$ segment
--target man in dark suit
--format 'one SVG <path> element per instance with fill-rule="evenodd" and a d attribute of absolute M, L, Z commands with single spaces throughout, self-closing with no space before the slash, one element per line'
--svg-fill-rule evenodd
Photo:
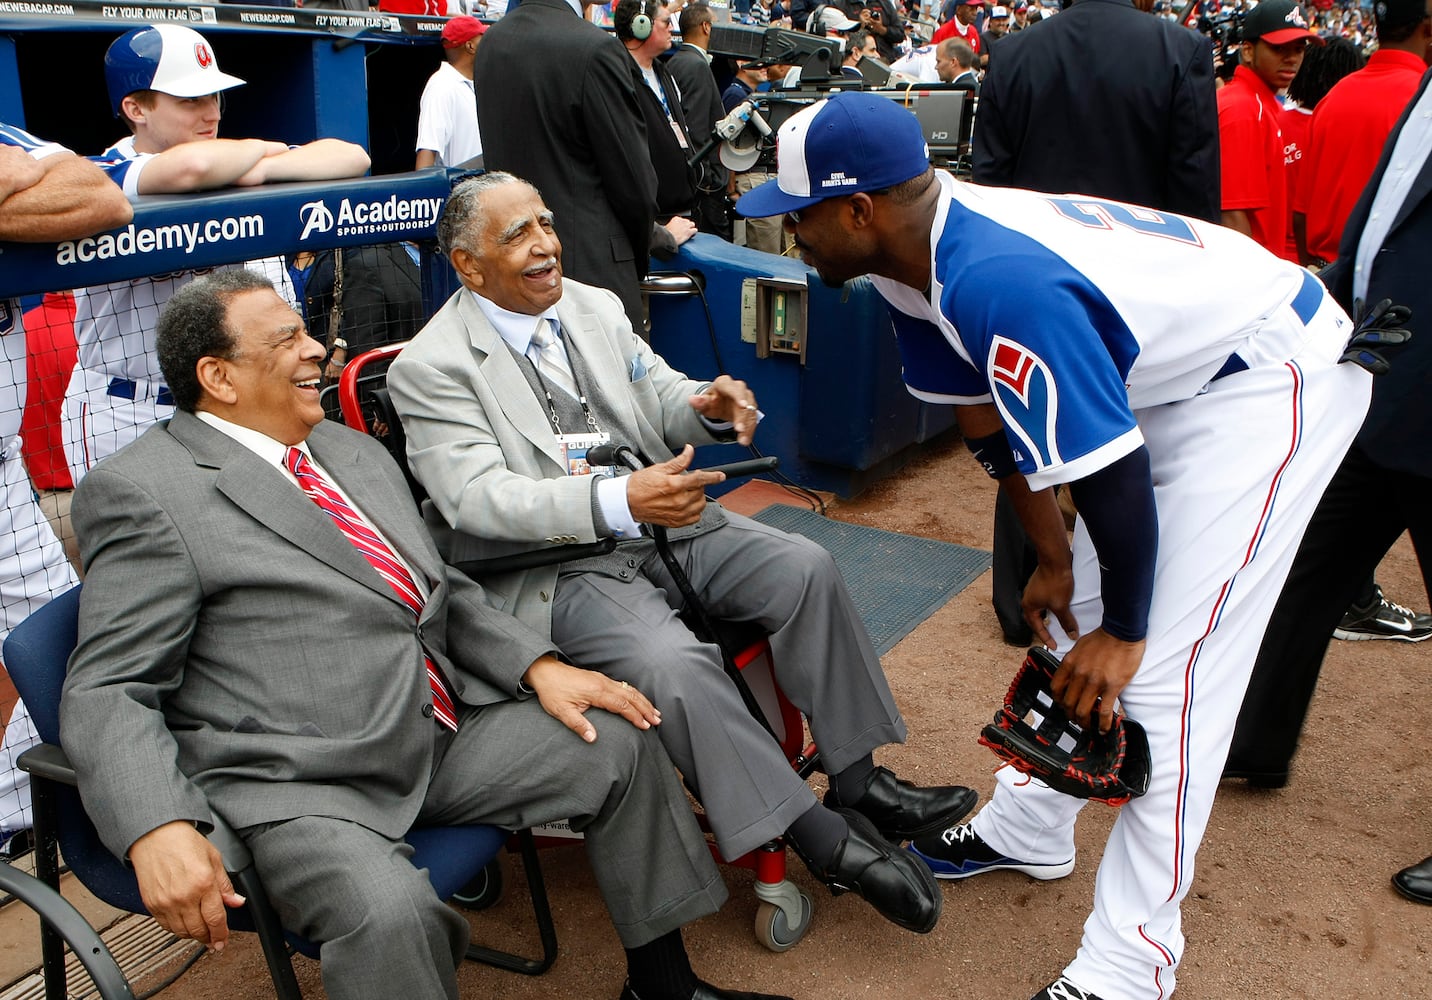
<path fill-rule="evenodd" d="M 479 124 L 487 169 L 513 172 L 534 182 L 558 217 L 568 273 L 584 281 L 616 292 L 637 331 L 645 326 L 638 282 L 646 274 L 655 217 L 657 183 L 629 60 L 616 39 L 583 19 L 577 11 L 578 0 L 525 0 L 488 30 L 473 65 L 476 91 L 498 97 L 485 99 Z M 583 11 L 593 1 L 580 0 Z"/>
<path fill-rule="evenodd" d="M 973 140 L 973 179 L 977 183 L 1059 193 L 1077 192 L 1216 222 L 1220 221 L 1218 131 L 1211 51 L 1206 37 L 1146 13 L 1152 0 L 1081 0 L 1039 29 L 1006 36 L 982 84 Z M 1033 636 L 1021 609 L 1021 591 L 1037 561 L 1003 490 L 996 505 L 992 600 L 1007 642 L 1026 645 Z"/>
<path fill-rule="evenodd" d="M 1217 115 L 1209 43 L 1198 33 L 1147 14 L 1128 0 L 1081 0 L 1038 30 L 1011 35 L 1000 42 L 1000 58 L 992 62 L 982 86 L 978 119 L 973 136 L 974 180 L 981 183 L 1061 193 L 1074 192 L 1138 204 L 1216 222 L 1220 213 Z"/>
<path fill-rule="evenodd" d="M 1352 314 L 1386 298 L 1411 307 L 1412 341 L 1389 356 L 1391 370 L 1375 380 L 1371 407 L 1359 434 L 1315 511 L 1269 624 L 1247 692 L 1224 773 L 1267 788 L 1284 786 L 1328 642 L 1359 588 L 1404 531 L 1410 531 L 1428 593 L 1432 597 L 1432 407 L 1427 391 L 1432 375 L 1432 288 L 1427 281 L 1427 247 L 1432 244 L 1432 158 L 1425 154 L 1432 136 L 1432 94 L 1429 73 L 1388 139 L 1379 162 L 1344 229 L 1336 263 L 1322 274 L 1334 297 Z M 1395 878 L 1401 892 L 1419 901 L 1432 904 L 1432 858 Z"/>
<path fill-rule="evenodd" d="M 227 937 L 225 907 L 239 904 L 217 853 L 200 832 L 219 814 L 244 838 L 285 926 L 321 943 L 323 983 L 330 998 L 457 997 L 456 971 L 469 939 L 467 920 L 439 902 L 402 839 L 409 826 L 485 823 L 516 827 L 567 817 L 584 832 L 593 870 L 628 956 L 629 995 L 684 1000 L 738 996 L 700 984 L 685 957 L 679 927 L 718 908 L 725 892 L 653 728 L 661 717 L 638 690 L 557 660 L 551 643 L 488 604 L 481 587 L 443 566 L 392 459 L 369 438 L 325 421 L 317 390 L 323 350 L 265 278 L 237 269 L 194 281 L 175 294 L 158 323 L 158 354 L 178 412 L 89 473 L 72 507 L 87 572 L 76 647 L 61 703 L 61 727 L 87 809 L 110 850 L 132 862 L 146 907 L 169 931 L 222 949 Z"/>
<path fill-rule="evenodd" d="M 657 178 L 656 217 L 669 231 L 682 227 L 695 234 L 695 223 L 691 221 L 696 195 L 695 175 L 687 160 L 696 144 L 689 132 L 679 89 L 665 62 L 657 57 L 671 50 L 672 16 L 662 0 L 618 0 L 612 11 L 613 33 L 626 50 L 644 121 L 650 157 Z M 664 259 L 671 247 L 658 248 L 654 241 L 652 250 Z"/>
<path fill-rule="evenodd" d="M 681 44 L 664 61 L 680 92 L 680 103 L 693 146 L 698 150 L 711 138 L 715 125 L 724 115 L 721 96 L 712 68 L 708 47 L 714 16 L 706 0 L 697 0 L 680 11 Z M 700 231 L 712 233 L 729 241 L 732 236 L 732 222 L 727 191 L 730 176 L 713 151 L 697 165 L 697 195 L 694 218 Z"/>

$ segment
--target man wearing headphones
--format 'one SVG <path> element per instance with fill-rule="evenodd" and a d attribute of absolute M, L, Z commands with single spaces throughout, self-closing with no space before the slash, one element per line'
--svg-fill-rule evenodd
<path fill-rule="evenodd" d="M 323 139 L 298 147 L 260 139 L 219 140 L 220 94 L 246 82 L 221 71 L 206 39 L 182 25 L 163 24 L 129 31 L 110 45 L 105 57 L 106 84 L 114 113 L 132 133 L 95 159 L 132 201 L 140 195 L 190 192 L 279 181 L 316 180 L 361 176 L 369 167 L 369 158 L 361 146 L 335 139 Z M 159 311 L 173 293 L 198 274 L 187 270 L 76 290 L 76 332 L 79 364 L 67 391 L 64 412 L 67 457 L 76 486 L 94 464 L 136 438 L 147 426 L 174 415 L 173 399 L 158 366 L 154 338 Z M 282 258 L 265 258 L 246 265 L 270 278 L 293 305 L 292 287 Z M 101 377 L 86 379 L 85 369 Z"/>
<path fill-rule="evenodd" d="M 696 198 L 695 175 L 687 160 L 696 146 L 688 132 L 679 89 L 665 63 L 656 58 L 671 49 L 671 15 L 661 0 L 618 0 L 613 11 L 613 31 L 630 56 L 639 105 L 645 124 L 649 156 L 657 178 L 656 219 L 667 221 L 653 227 L 650 254 L 666 260 L 675 253 L 676 247 L 696 233 L 696 225 L 691 218 Z"/>
<path fill-rule="evenodd" d="M 697 149 L 711 138 L 717 122 L 724 116 L 720 91 L 712 67 L 708 47 L 715 16 L 706 0 L 696 0 L 681 10 L 679 24 L 682 43 L 661 61 L 669 71 L 680 93 L 679 103 L 686 119 L 688 133 Z M 728 195 L 729 174 L 713 151 L 695 166 L 697 191 L 694 218 L 699 231 L 711 233 L 729 241 L 732 237 L 732 222 Z"/>

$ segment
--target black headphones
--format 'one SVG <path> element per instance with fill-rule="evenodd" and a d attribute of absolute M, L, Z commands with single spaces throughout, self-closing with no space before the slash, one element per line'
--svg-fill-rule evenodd
<path fill-rule="evenodd" d="M 649 0 L 641 0 L 641 4 L 638 12 L 632 19 L 629 29 L 631 37 L 639 41 L 643 42 L 651 36 L 653 29 L 653 23 L 648 10 Z"/>

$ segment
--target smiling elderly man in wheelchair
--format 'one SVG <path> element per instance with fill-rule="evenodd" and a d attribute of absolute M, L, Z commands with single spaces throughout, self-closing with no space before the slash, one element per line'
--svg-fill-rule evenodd
<path fill-rule="evenodd" d="M 747 385 L 726 376 L 702 383 L 673 370 L 635 334 L 615 294 L 562 277 L 561 250 L 550 212 L 533 186 L 508 174 L 491 173 L 456 186 L 439 227 L 439 242 L 464 284 L 388 369 L 388 386 L 406 432 L 410 463 L 443 523 L 429 520 L 450 563 L 609 537 L 619 542 L 610 553 L 482 579 L 504 609 L 555 643 L 572 661 L 643 690 L 662 714 L 661 738 L 693 793 L 701 800 L 722 854 L 729 860 L 785 834 L 815 875 L 835 892 L 855 891 L 902 928 L 928 933 L 938 921 L 942 898 L 930 873 L 897 843 L 946 826 L 973 807 L 975 792 L 960 786 L 918 788 L 873 763 L 872 751 L 907 734 L 876 654 L 830 555 L 815 544 L 721 509 L 703 494 L 723 473 L 690 470 L 694 444 L 751 440 L 759 412 Z M 670 527 L 671 548 L 707 611 L 718 619 L 754 624 L 770 634 L 778 685 L 807 717 L 831 786 L 824 803 L 818 801 L 724 673 L 719 647 L 699 640 L 680 618 L 680 589 L 642 525 Z M 588 466 L 586 451 L 602 443 L 630 446 L 648 465 L 628 475 Z"/>

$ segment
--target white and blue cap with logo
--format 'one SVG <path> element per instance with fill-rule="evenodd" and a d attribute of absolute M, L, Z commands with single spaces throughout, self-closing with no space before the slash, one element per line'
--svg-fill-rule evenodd
<path fill-rule="evenodd" d="M 777 132 L 777 178 L 751 190 L 736 202 L 736 211 L 744 217 L 761 218 L 797 211 L 829 198 L 885 189 L 923 174 L 929 166 L 929 152 L 921 126 L 913 114 L 889 98 L 861 91 L 843 91 L 792 116 Z"/>
<path fill-rule="evenodd" d="M 197 31 L 181 25 L 161 24 L 128 32 L 114 41 L 106 52 L 105 67 L 107 88 L 114 113 L 118 117 L 123 99 L 136 91 L 152 90 L 180 98 L 205 97 L 245 83 L 242 79 L 221 72 L 209 44 Z"/>

